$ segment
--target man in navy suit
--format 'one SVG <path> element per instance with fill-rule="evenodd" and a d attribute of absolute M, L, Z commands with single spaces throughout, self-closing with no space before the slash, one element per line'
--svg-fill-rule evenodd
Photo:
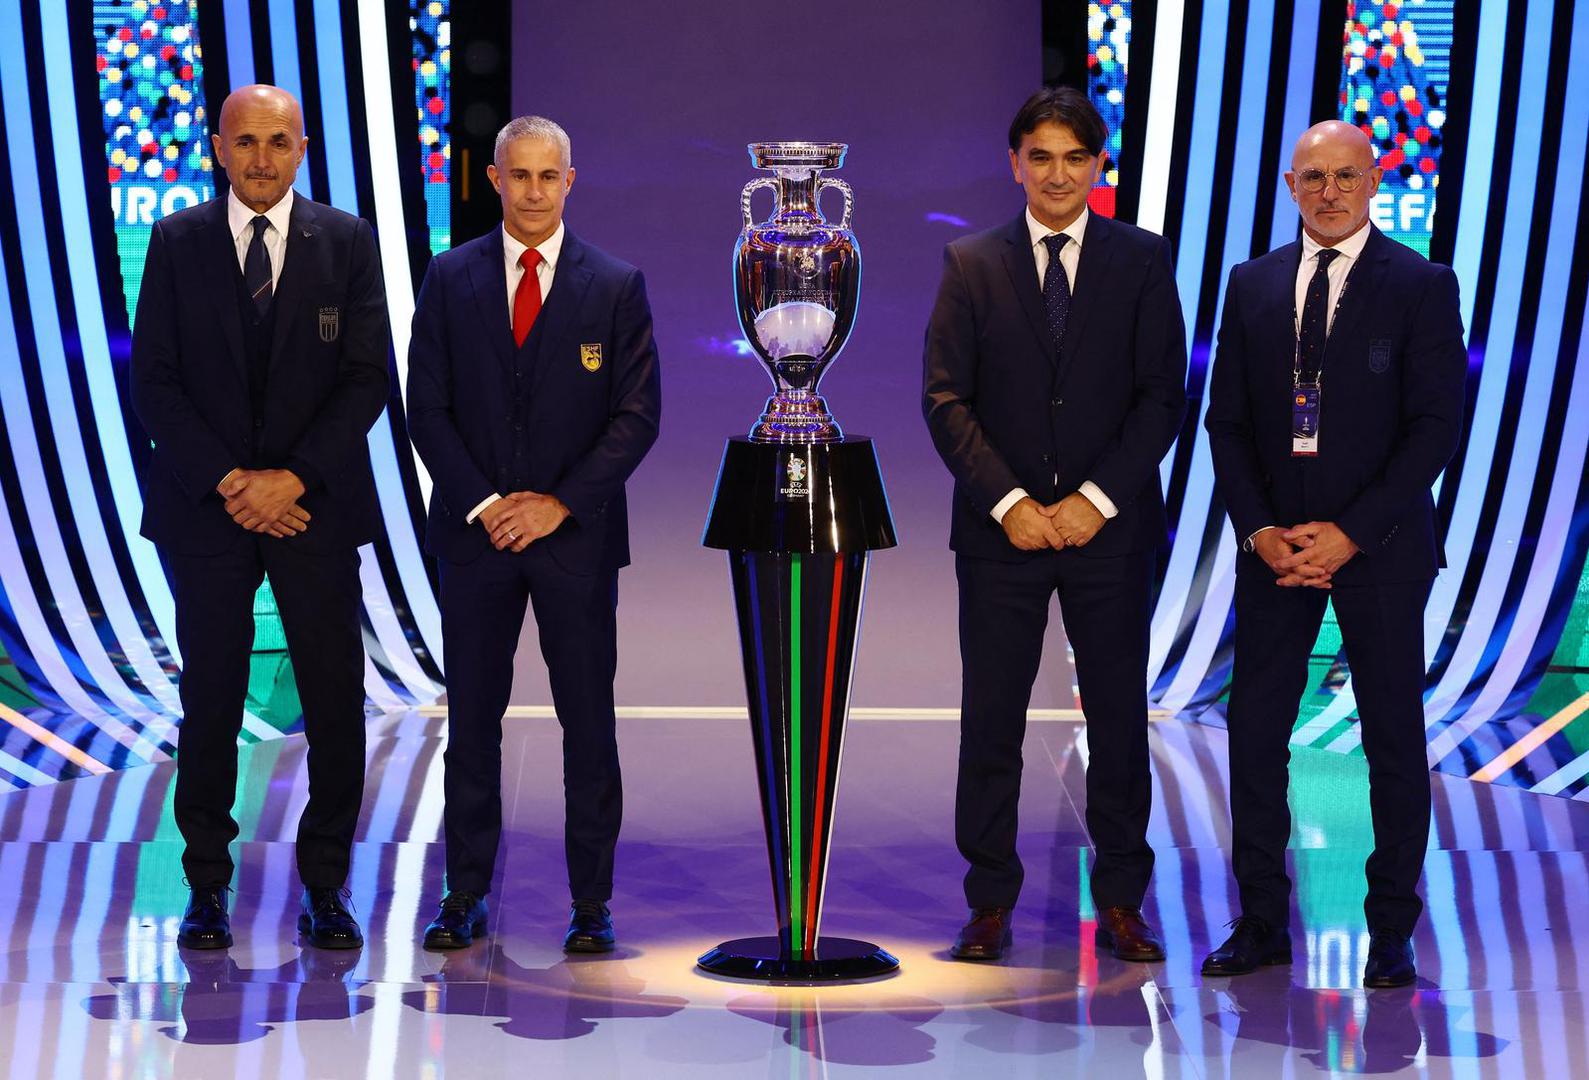
<path fill-rule="evenodd" d="M 1041 657 L 1050 599 L 1057 592 L 1074 654 L 1089 743 L 1086 818 L 1096 854 L 1091 880 L 1100 943 L 1125 960 L 1162 960 L 1162 946 L 1139 912 L 1154 861 L 1146 836 L 1151 800 L 1147 723 L 1146 674 L 1154 551 L 1168 539 L 1157 465 L 1176 437 L 1185 409 L 1185 330 L 1165 239 L 1088 211 L 1087 198 L 1101 171 L 1105 126 L 1083 93 L 1060 87 L 1038 92 L 1020 109 L 1009 129 L 1010 169 L 1026 191 L 1026 210 L 1011 222 L 951 243 L 926 337 L 923 408 L 933 441 L 955 479 L 950 544 L 956 554 L 963 681 L 955 839 L 969 865 L 964 892 L 972 914 L 951 950 L 958 959 L 998 959 L 1010 943 L 1010 919 L 1024 876 L 1015 845 L 1026 711 Z"/>
<path fill-rule="evenodd" d="M 1297 143 L 1286 179 L 1303 219 L 1303 239 L 1233 268 L 1227 289 L 1206 419 L 1218 485 L 1243 552 L 1236 557 L 1234 681 L 1228 707 L 1234 869 L 1242 911 L 1228 940 L 1203 962 L 1204 975 L 1234 975 L 1290 961 L 1290 881 L 1286 873 L 1288 745 L 1326 603 L 1333 600 L 1349 662 L 1368 767 L 1375 847 L 1367 862 L 1366 916 L 1372 939 L 1363 982 L 1372 988 L 1405 985 L 1416 975 L 1409 939 L 1423 907 L 1416 891 L 1428 838 L 1430 794 L 1422 702 L 1425 669 L 1423 611 L 1442 553 L 1430 488 L 1459 445 L 1467 361 L 1455 274 L 1386 237 L 1369 222 L 1369 206 L 1381 178 L 1368 137 L 1351 124 L 1332 120 L 1310 128 Z"/>
<path fill-rule="evenodd" d="M 657 437 L 660 412 L 659 374 L 650 310 L 641 273 L 568 233 L 561 216 L 574 176 L 567 133 L 548 119 L 523 116 L 501 129 L 488 175 L 502 199 L 504 227 L 433 259 L 417 301 L 410 354 L 408 409 L 411 436 L 434 480 L 426 547 L 439 561 L 449 708 L 445 776 L 446 895 L 424 938 L 426 948 L 463 948 L 482 930 L 501 831 L 501 720 L 509 702 L 515 649 L 528 604 L 532 605 L 564 744 L 565 846 L 573 908 L 564 949 L 589 952 L 612 950 L 615 939 L 608 907 L 622 800 L 613 697 L 618 569 L 629 562 L 625 483 Z"/>
<path fill-rule="evenodd" d="M 174 816 L 186 843 L 183 864 L 192 893 L 177 941 L 186 948 L 221 948 L 231 945 L 226 896 L 234 869 L 227 847 L 239 831 L 229 812 L 236 793 L 237 753 L 254 631 L 253 596 L 267 573 L 280 610 L 304 715 L 310 794 L 297 835 L 297 862 L 306 891 L 300 927 L 311 944 L 347 949 L 363 943 L 342 891 L 362 798 L 365 742 L 359 546 L 377 535 L 378 509 L 365 437 L 387 402 L 389 327 L 377 249 L 367 222 L 294 194 L 292 184 L 307 146 L 298 102 L 277 87 L 249 85 L 227 96 L 212 143 L 231 184 L 225 195 L 162 220 L 152 231 L 134 329 L 131 380 L 133 406 L 155 445 L 145 479 L 142 533 L 159 547 L 172 584 L 183 665 Z"/>

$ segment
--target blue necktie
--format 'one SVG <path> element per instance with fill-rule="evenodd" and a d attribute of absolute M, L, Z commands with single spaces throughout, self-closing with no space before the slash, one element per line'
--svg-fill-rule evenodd
<path fill-rule="evenodd" d="M 1069 239 L 1065 233 L 1046 236 L 1042 240 L 1048 251 L 1048 262 L 1043 281 L 1043 291 L 1047 312 L 1049 329 L 1054 341 L 1056 354 L 1062 349 L 1067 326 L 1071 297 L 1069 281 L 1060 259 L 1060 251 Z"/>
<path fill-rule="evenodd" d="M 244 268 L 245 283 L 259 317 L 264 318 L 270 307 L 273 295 L 272 268 L 268 252 L 264 242 L 264 233 L 270 222 L 264 215 L 253 217 L 252 223 L 254 234 L 245 255 Z"/>
<path fill-rule="evenodd" d="M 1298 329 L 1300 381 L 1309 384 L 1317 383 L 1323 360 L 1328 334 L 1327 304 L 1329 288 L 1327 269 L 1329 264 L 1341 252 L 1330 248 L 1322 248 L 1317 254 L 1317 267 L 1308 283 Z"/>

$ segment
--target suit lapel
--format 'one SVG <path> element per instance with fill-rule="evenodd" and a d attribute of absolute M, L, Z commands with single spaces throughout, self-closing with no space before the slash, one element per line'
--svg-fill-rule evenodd
<path fill-rule="evenodd" d="M 1024 212 L 1011 225 L 1006 235 L 1007 244 L 1004 254 L 1004 263 L 1010 279 L 1010 285 L 1024 312 L 1043 353 L 1052 363 L 1056 361 L 1052 337 L 1049 331 L 1041 289 L 1037 283 L 1037 271 Z"/>
<path fill-rule="evenodd" d="M 291 328 L 297 324 L 297 312 L 303 300 L 309 277 L 318 258 L 321 229 L 314 221 L 312 207 L 308 200 L 300 195 L 294 197 L 289 222 L 284 266 L 278 280 L 273 302 L 274 327 L 269 368 L 275 369 L 291 335 Z"/>
<path fill-rule="evenodd" d="M 480 323 L 500 364 L 507 369 L 512 365 L 514 348 L 511 323 L 507 313 L 507 282 L 502 231 L 500 227 L 489 233 L 468 265 L 468 273 Z"/>
<path fill-rule="evenodd" d="M 1388 244 L 1393 243 L 1371 224 L 1369 235 L 1356 266 L 1352 268 L 1327 339 L 1325 367 L 1327 372 L 1332 353 L 1348 347 L 1347 342 L 1355 332 L 1364 314 L 1371 308 L 1379 294 L 1379 284 L 1382 273 L 1382 265 L 1389 257 Z"/>
<path fill-rule="evenodd" d="M 535 323 L 533 331 L 535 363 L 531 376 L 531 390 L 536 388 L 575 320 L 593 275 L 585 265 L 583 244 L 571 233 L 566 232 L 555 269 L 553 283 Z"/>
<path fill-rule="evenodd" d="M 237 281 L 240 275 L 234 239 L 230 231 L 227 214 L 227 195 L 223 194 L 211 201 L 202 242 L 200 246 L 202 264 L 200 268 L 207 281 L 213 309 L 217 314 L 228 357 L 243 384 L 247 385 L 246 363 L 244 354 L 241 315 L 238 305 Z"/>
<path fill-rule="evenodd" d="M 1081 248 L 1066 333 L 1066 346 L 1059 359 L 1059 369 L 1056 373 L 1056 385 L 1062 381 L 1084 338 L 1090 312 L 1100 305 L 1088 302 L 1095 297 L 1101 298 L 1110 295 L 1109 274 L 1114 245 L 1110 241 L 1113 222 L 1096 213 L 1090 213 Z"/>

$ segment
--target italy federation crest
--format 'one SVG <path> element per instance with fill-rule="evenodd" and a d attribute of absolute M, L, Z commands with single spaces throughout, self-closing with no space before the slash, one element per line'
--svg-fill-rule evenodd
<path fill-rule="evenodd" d="M 321 307 L 318 314 L 318 330 L 320 339 L 324 342 L 334 342 L 339 337 L 340 329 L 340 310 L 337 306 Z"/>
<path fill-rule="evenodd" d="M 1372 339 L 1370 343 L 1368 365 L 1371 372 L 1375 374 L 1383 374 L 1390 368 L 1393 346 L 1393 339 Z"/>
<path fill-rule="evenodd" d="M 580 361 L 585 370 L 592 372 L 599 370 L 603 362 L 602 347 L 598 342 L 594 344 L 581 344 L 580 349 Z"/>

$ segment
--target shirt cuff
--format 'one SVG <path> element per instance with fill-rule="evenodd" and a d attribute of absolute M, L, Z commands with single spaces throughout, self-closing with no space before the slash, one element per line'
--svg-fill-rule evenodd
<path fill-rule="evenodd" d="M 234 467 L 225 474 L 216 484 L 214 489 L 218 495 L 220 492 L 220 488 L 224 486 L 229 479 L 238 471 L 240 471 L 241 467 Z"/>
<path fill-rule="evenodd" d="M 1106 520 L 1115 518 L 1118 514 L 1118 508 L 1096 484 L 1089 480 L 1082 483 L 1078 490 L 1102 515 Z"/>
<path fill-rule="evenodd" d="M 991 515 L 995 521 L 1002 524 L 1002 519 L 1013 506 L 1023 499 L 1029 497 L 1027 492 L 1024 488 L 1016 487 L 1007 494 L 992 508 Z"/>
<path fill-rule="evenodd" d="M 466 516 L 466 523 L 473 524 L 479 515 L 489 506 L 503 497 L 494 492 L 475 506 Z"/>
<path fill-rule="evenodd" d="M 1271 525 L 1256 530 L 1246 538 L 1242 545 L 1242 551 L 1252 554 L 1255 550 L 1254 540 L 1260 533 L 1279 527 Z"/>

